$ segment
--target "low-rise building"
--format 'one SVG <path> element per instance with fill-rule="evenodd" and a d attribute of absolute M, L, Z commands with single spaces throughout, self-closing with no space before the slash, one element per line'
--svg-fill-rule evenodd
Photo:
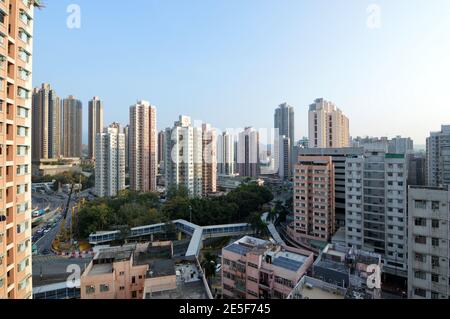
<path fill-rule="evenodd" d="M 94 259 L 81 277 L 81 299 L 211 299 L 212 295 L 200 266 L 196 257 L 188 257 L 174 258 L 172 242 L 153 242 L 155 243 L 136 244 L 100 249 Z"/>
<path fill-rule="evenodd" d="M 224 298 L 245 299 L 286 299 L 293 289 L 310 268 L 313 263 L 313 253 L 302 250 L 284 246 L 276 245 L 268 241 L 246 236 L 222 249 L 222 285 Z"/>
<path fill-rule="evenodd" d="M 327 283 L 321 280 L 308 276 L 304 276 L 297 285 L 287 299 L 324 299 L 329 300 L 338 299 L 344 299 L 347 293 L 347 289 L 331 283 Z"/>
<path fill-rule="evenodd" d="M 321 253 L 315 262 L 312 268 L 312 277 L 320 280 L 326 283 L 341 287 L 347 289 L 346 298 L 351 299 L 377 299 L 381 298 L 381 269 L 382 271 L 381 255 L 371 252 L 351 248 L 341 245 L 329 244 Z M 375 266 L 378 270 L 379 280 L 380 286 L 372 288 L 368 284 L 369 277 L 372 275 L 370 268 Z"/>

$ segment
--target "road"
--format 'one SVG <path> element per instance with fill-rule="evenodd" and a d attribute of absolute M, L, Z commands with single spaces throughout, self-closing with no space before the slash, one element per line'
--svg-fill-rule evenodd
<path fill-rule="evenodd" d="M 52 244 L 58 233 L 61 227 L 63 220 L 63 219 L 57 222 L 56 226 L 53 228 L 36 242 L 37 255 L 41 255 L 45 252 L 51 255 L 52 253 Z M 35 198 L 46 198 L 50 203 L 51 207 L 55 209 L 53 213 L 55 215 L 60 207 L 63 214 L 68 199 L 68 195 L 64 194 L 45 195 L 39 194 L 33 194 L 33 199 Z M 84 197 L 88 197 L 90 189 L 82 192 L 78 195 L 74 195 L 71 200 L 69 204 L 69 209 L 67 210 L 66 223 L 66 229 L 69 229 L 71 227 L 72 219 L 72 209 L 77 203 L 77 199 Z"/>

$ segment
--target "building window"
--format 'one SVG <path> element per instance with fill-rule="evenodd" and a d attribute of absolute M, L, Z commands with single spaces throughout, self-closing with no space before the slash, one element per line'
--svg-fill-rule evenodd
<path fill-rule="evenodd" d="M 109 290 L 109 285 L 105 284 L 101 284 L 100 287 L 100 292 L 109 292 L 110 288 Z"/>
<path fill-rule="evenodd" d="M 432 210 L 435 211 L 439 210 L 440 204 L 441 203 L 437 201 L 433 201 L 432 204 Z"/>
<path fill-rule="evenodd" d="M 415 200 L 415 208 L 418 209 L 426 209 L 426 203 L 428 203 L 424 200 Z"/>
<path fill-rule="evenodd" d="M 248 263 L 248 266 L 252 268 L 258 269 L 258 265 L 252 263 Z"/>
<path fill-rule="evenodd" d="M 95 287 L 94 285 L 90 285 L 85 287 L 86 294 L 94 294 L 95 292 Z"/>
<path fill-rule="evenodd" d="M 439 247 L 439 238 L 432 238 L 432 246 L 435 247 Z"/>
<path fill-rule="evenodd" d="M 426 273 L 421 271 L 416 271 L 415 274 L 415 278 L 419 279 L 426 280 Z"/>
<path fill-rule="evenodd" d="M 418 244 L 424 244 L 425 246 L 426 242 L 426 237 L 424 236 L 416 236 L 415 239 L 415 243 Z"/>
<path fill-rule="evenodd" d="M 432 220 L 432 228 L 436 229 L 439 228 L 439 220 Z"/>
<path fill-rule="evenodd" d="M 426 256 L 422 254 L 416 253 L 415 256 L 415 260 L 419 262 L 426 262 Z"/>
<path fill-rule="evenodd" d="M 435 256 L 432 256 L 432 266 L 433 268 L 437 268 L 441 266 L 440 265 L 439 257 Z"/>
<path fill-rule="evenodd" d="M 132 291 L 132 298 L 137 298 L 137 291 Z"/>
<path fill-rule="evenodd" d="M 432 273 L 431 278 L 432 282 L 437 283 L 439 283 L 439 275 L 433 274 Z"/>
<path fill-rule="evenodd" d="M 415 226 L 426 227 L 427 223 L 426 224 L 426 219 L 422 218 L 416 218 L 415 221 Z"/>
<path fill-rule="evenodd" d="M 414 294 L 417 296 L 421 297 L 426 298 L 426 291 L 424 289 L 416 288 L 414 290 Z"/>

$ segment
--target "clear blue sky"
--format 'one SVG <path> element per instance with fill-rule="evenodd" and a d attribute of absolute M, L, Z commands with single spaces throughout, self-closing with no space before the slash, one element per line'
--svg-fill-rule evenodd
<path fill-rule="evenodd" d="M 87 119 L 87 101 L 95 95 L 105 100 L 105 124 L 115 121 L 127 124 L 129 106 L 139 99 L 148 100 L 157 107 L 159 129 L 173 124 L 179 114 L 186 114 L 222 129 L 249 126 L 272 127 L 274 107 L 285 101 L 296 107 L 296 138 L 307 134 L 307 107 L 316 97 L 323 97 L 333 101 L 351 118 L 351 135 L 393 136 L 398 135 L 411 136 L 421 145 L 430 131 L 439 129 L 441 124 L 450 123 L 450 0 L 349 0 L 343 1 L 321 0 L 73 0 L 44 0 L 46 8 L 35 13 L 34 59 L 33 80 L 35 87 L 43 82 L 51 83 L 61 97 L 72 94 L 83 100 L 85 117 Z M 81 9 L 81 29 L 70 29 L 66 27 L 67 5 L 77 3 Z M 373 30 L 367 27 L 367 7 L 374 2 L 381 7 L 381 27 Z"/>

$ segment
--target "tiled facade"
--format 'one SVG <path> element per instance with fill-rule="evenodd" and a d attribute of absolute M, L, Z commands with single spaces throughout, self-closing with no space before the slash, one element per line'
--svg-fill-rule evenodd
<path fill-rule="evenodd" d="M 287 232 L 290 237 L 297 242 L 306 242 L 310 240 L 315 240 L 323 242 L 328 242 L 335 233 L 335 194 L 334 190 L 335 184 L 334 180 L 335 176 L 332 158 L 328 156 L 300 156 L 295 168 L 294 189 L 294 209 L 292 222 L 288 225 Z"/>
<path fill-rule="evenodd" d="M 2 0 L 0 4 L 0 55 L 1 59 L 0 68 L 0 298 L 17 299 L 31 298 L 32 294 L 31 269 L 31 131 L 31 104 L 32 84 L 31 79 L 32 65 L 33 1 L 21 0 Z"/>

